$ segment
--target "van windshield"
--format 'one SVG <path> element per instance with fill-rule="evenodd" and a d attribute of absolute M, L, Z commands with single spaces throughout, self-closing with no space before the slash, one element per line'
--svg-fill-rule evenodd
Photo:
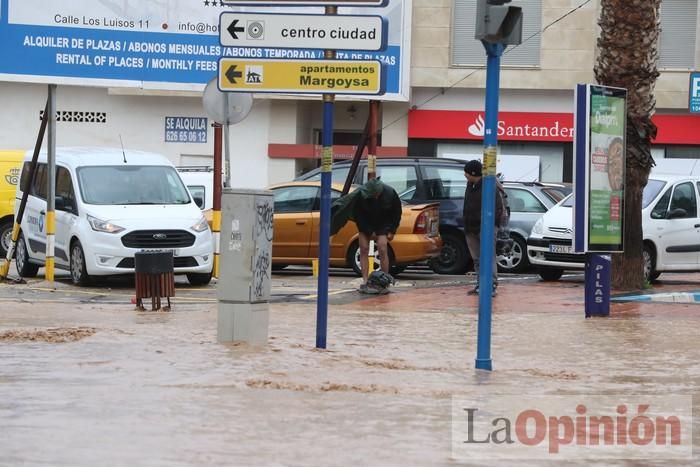
<path fill-rule="evenodd" d="M 106 205 L 174 204 L 185 204 L 190 203 L 190 197 L 185 187 L 174 168 L 167 166 L 90 166 L 77 169 L 78 182 L 83 201 L 87 204 Z"/>

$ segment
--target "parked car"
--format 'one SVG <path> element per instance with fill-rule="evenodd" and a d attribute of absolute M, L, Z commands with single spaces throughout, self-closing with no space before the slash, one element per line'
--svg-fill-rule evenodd
<path fill-rule="evenodd" d="M 643 192 L 642 207 L 642 221 L 644 278 L 650 281 L 656 279 L 662 272 L 683 271 L 700 271 L 700 220 L 698 214 L 698 204 L 700 184 L 700 178 L 681 175 L 652 174 Z M 534 225 L 528 240 L 527 250 L 530 262 L 538 268 L 541 277 L 545 280 L 558 280 L 565 270 L 575 270 L 584 269 L 586 255 L 572 251 L 572 208 L 574 204 L 574 196 L 570 195 L 551 209 Z"/>
<path fill-rule="evenodd" d="M 16 186 L 18 182 L 22 161 L 24 157 L 25 151 L 12 150 L 4 151 L 0 151 L 0 262 L 5 258 L 11 242 L 12 231 L 14 224 Z"/>
<path fill-rule="evenodd" d="M 281 269 L 289 265 L 310 265 L 313 260 L 319 257 L 320 184 L 316 182 L 289 182 L 270 186 L 274 196 L 274 232 L 272 248 L 272 263 L 274 269 Z M 403 205 L 401 222 L 394 238 L 389 244 L 389 254 L 392 274 L 398 274 L 410 264 L 428 260 L 439 254 L 442 245 L 439 233 L 439 212 L 437 204 L 426 203 L 418 205 Z M 336 267 L 351 267 L 357 274 L 361 274 L 357 226 L 352 222 L 348 222 L 337 234 L 331 237 L 330 248 L 330 265 Z M 341 194 L 343 186 L 339 184 L 334 184 L 331 191 L 331 199 L 337 199 Z M 375 256 L 375 266 L 379 268 L 379 259 Z"/>
<path fill-rule="evenodd" d="M 377 173 L 385 183 L 389 184 L 399 193 L 402 200 L 410 204 L 438 202 L 440 206 L 440 233 L 443 245 L 440 255 L 430 261 L 431 269 L 440 274 L 461 274 L 470 267 L 471 261 L 465 241 L 462 215 L 464 193 L 466 185 L 463 160 L 429 157 L 409 157 L 405 158 L 377 158 Z M 532 226 L 539 217 L 571 191 L 570 187 L 559 184 L 547 184 L 536 182 L 507 182 L 506 189 L 510 202 L 511 216 L 510 225 L 514 246 L 512 255 L 498 257 L 499 269 L 503 272 L 521 272 L 529 267 L 526 254 L 526 240 Z M 341 161 L 332 166 L 332 181 L 343 184 L 349 174 L 351 161 Z M 366 160 L 361 160 L 352 183 L 364 183 L 367 179 Z M 316 169 L 297 178 L 301 180 L 320 180 L 320 170 Z"/>
<path fill-rule="evenodd" d="M 199 285 L 210 283 L 213 265 L 213 237 L 201 210 L 196 206 L 174 167 L 165 156 L 137 151 L 103 148 L 58 148 L 56 152 L 55 241 L 55 264 L 57 268 L 70 270 L 72 282 L 80 285 L 87 284 L 92 277 L 133 273 L 135 252 L 151 250 L 172 250 L 174 255 L 174 273 L 187 275 L 190 284 Z M 46 152 L 40 154 L 34 177 L 30 180 L 29 169 L 32 152 L 26 154 L 16 198 L 20 200 L 24 189 L 29 191 L 16 251 L 16 266 L 20 276 L 33 277 L 44 263 L 47 238 L 45 225 L 48 169 Z"/>

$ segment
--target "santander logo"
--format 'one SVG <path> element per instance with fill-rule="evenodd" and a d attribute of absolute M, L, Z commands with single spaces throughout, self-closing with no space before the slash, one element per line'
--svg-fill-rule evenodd
<path fill-rule="evenodd" d="M 528 139 L 541 139 L 554 138 L 558 139 L 565 138 L 573 138 L 575 130 L 571 127 L 562 125 L 559 120 L 546 122 L 545 124 L 533 124 L 527 123 L 511 124 L 503 120 L 499 120 L 497 130 L 498 136 Z M 485 132 L 485 122 L 482 114 L 477 114 L 473 123 L 468 126 L 467 130 L 470 135 L 477 137 L 483 137 Z"/>
<path fill-rule="evenodd" d="M 484 137 L 484 120 L 481 114 L 478 114 L 475 122 L 468 127 L 468 131 L 471 135 L 475 136 Z"/>

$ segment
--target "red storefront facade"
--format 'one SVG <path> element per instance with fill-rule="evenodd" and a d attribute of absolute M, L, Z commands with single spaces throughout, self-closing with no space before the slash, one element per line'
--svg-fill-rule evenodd
<path fill-rule="evenodd" d="M 530 141 L 549 142 L 572 142 L 574 137 L 573 122 L 573 113 L 522 112 L 499 112 L 498 137 L 499 141 L 515 141 L 526 142 Z M 409 112 L 408 139 L 465 140 L 474 140 L 478 141 L 483 139 L 484 115 L 482 111 L 414 110 Z M 698 154 L 700 158 L 700 115 L 654 115 L 653 120 L 659 130 L 653 144 L 680 145 L 698 146 Z"/>
<path fill-rule="evenodd" d="M 541 112 L 500 112 L 498 124 L 499 152 L 503 154 L 540 156 L 542 181 L 572 181 L 573 159 L 574 118 L 572 113 Z M 426 110 L 418 109 L 409 111 L 408 121 L 409 155 L 419 154 L 451 157 L 462 150 L 470 155 L 480 154 L 484 131 L 484 111 L 444 110 Z M 652 144 L 652 155 L 656 158 L 700 158 L 700 115 L 676 114 L 661 114 L 652 117 L 659 130 Z"/>

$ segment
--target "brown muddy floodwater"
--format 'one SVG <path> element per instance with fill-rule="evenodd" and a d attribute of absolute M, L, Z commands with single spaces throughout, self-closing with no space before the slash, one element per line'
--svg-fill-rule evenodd
<path fill-rule="evenodd" d="M 129 305 L 0 302 L 0 465 L 137 466 L 324 465 L 512 465 L 515 461 L 451 458 L 452 398 L 457 397 L 477 405 L 502 397 L 537 398 L 596 395 L 615 397 L 623 395 L 698 396 L 700 381 L 700 309 L 693 305 L 617 304 L 612 318 L 584 320 L 580 305 L 530 291 L 525 285 L 504 291 L 501 303 L 495 302 L 493 325 L 493 373 L 475 372 L 476 324 L 475 300 L 467 301 L 462 288 L 409 291 L 330 307 L 328 350 L 315 350 L 315 302 L 271 304 L 270 345 L 258 349 L 243 345 L 223 345 L 216 343 L 216 304 L 177 303 L 171 313 L 137 312 Z M 527 460 L 518 465 L 572 465 L 697 465 L 698 459 L 590 460 L 582 449 L 574 456 Z"/>

